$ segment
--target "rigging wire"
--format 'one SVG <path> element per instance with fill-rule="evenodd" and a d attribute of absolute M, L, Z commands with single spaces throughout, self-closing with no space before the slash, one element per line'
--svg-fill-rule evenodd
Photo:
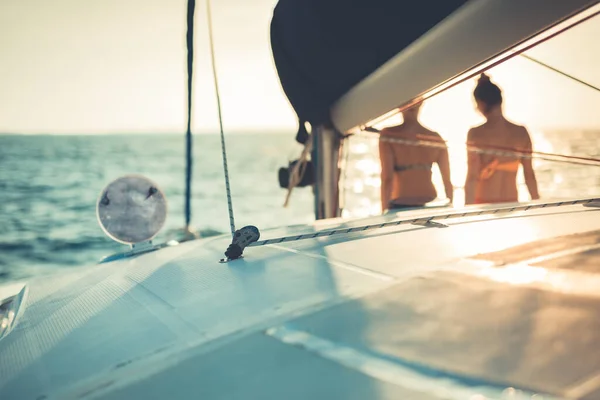
<path fill-rule="evenodd" d="M 466 144 L 467 150 L 474 153 L 501 156 L 510 156 L 523 158 L 538 159 L 554 162 L 559 162 L 578 165 L 589 165 L 600 166 L 600 159 L 551 153 L 532 151 L 520 151 L 507 147 L 494 146 L 482 147 L 476 147 L 472 145 Z M 380 137 L 381 130 L 371 127 L 365 127 L 359 136 L 367 137 L 367 132 L 379 135 L 381 141 L 385 141 L 395 143 L 428 147 L 446 148 L 450 147 L 446 141 L 433 140 L 411 140 L 398 138 Z M 600 88 L 558 69 L 524 53 L 518 54 L 524 58 L 585 86 L 596 91 L 600 92 Z"/>
<path fill-rule="evenodd" d="M 255 242 L 250 245 L 251 247 L 320 237 L 337 235 L 401 225 L 406 224 L 427 224 L 437 220 L 472 216 L 487 215 L 503 212 L 525 211 L 535 209 L 568 205 L 598 203 L 600 199 L 593 198 L 571 201 L 566 201 L 492 209 L 424 217 L 342 229 L 321 231 L 320 232 L 269 239 Z M 222 114 L 214 50 L 213 30 L 210 0 L 206 3 L 211 60 L 219 121 L 223 163 L 231 233 L 234 238 L 235 226 L 227 162 L 226 148 L 222 118 Z M 523 158 L 536 158 L 551 161 L 585 165 L 600 165 L 599 159 L 530 151 L 518 151 L 510 148 L 492 147 L 483 148 L 466 144 L 468 151 L 478 153 L 508 156 L 517 156 Z M 186 195 L 186 222 L 189 222 L 189 182 L 191 178 L 191 158 L 189 154 L 191 145 L 190 119 L 191 99 L 191 65 L 193 58 L 193 50 L 190 50 L 193 32 L 193 23 L 190 19 L 190 8 L 193 20 L 194 0 L 188 0 L 188 133 L 188 169 Z M 448 147 L 447 141 L 407 140 L 396 138 L 383 138 L 379 140 L 400 143 L 434 147 Z M 520 54 L 525 58 L 544 66 L 554 71 L 596 90 L 600 90 L 596 87 L 569 75 L 528 56 Z M 372 127 L 364 129 L 363 134 L 369 132 L 379 135 L 380 131 Z M 287 205 L 291 191 L 290 189 L 286 201 Z M 296 173 L 301 172 L 298 164 Z"/>
<path fill-rule="evenodd" d="M 403 220 L 396 220 L 388 222 L 345 228 L 326 230 L 304 234 L 287 236 L 263 240 L 252 243 L 248 247 L 253 247 L 287 242 L 291 242 L 322 237 L 329 237 L 339 235 L 398 226 L 401 225 L 415 225 L 445 227 L 445 225 L 436 224 L 435 221 L 445 220 L 458 218 L 479 216 L 513 212 L 567 206 L 572 205 L 597 206 L 600 202 L 600 198 L 587 198 L 574 200 L 536 204 L 530 204 L 484 210 L 468 211 L 430 216 L 426 216 Z"/>
<path fill-rule="evenodd" d="M 520 56 L 530 61 L 542 66 L 559 74 L 581 84 L 596 91 L 600 91 L 600 88 L 597 87 L 589 83 L 575 77 L 565 72 L 551 66 L 543 62 L 525 54 L 521 52 Z"/>
<path fill-rule="evenodd" d="M 539 159 L 547 161 L 565 163 L 579 165 L 600 166 L 600 159 L 552 153 L 531 151 L 519 151 L 508 147 L 496 146 L 489 146 L 483 147 L 466 144 L 467 151 L 474 153 L 508 157 L 516 157 L 532 159 Z M 370 138 L 379 137 L 381 141 L 402 144 L 428 147 L 443 148 L 455 147 L 444 140 L 427 140 L 423 139 L 415 140 L 379 136 L 381 131 L 375 128 L 367 128 L 363 133 L 357 134 L 357 136 Z"/>
<path fill-rule="evenodd" d="M 532 204 L 501 208 L 453 213 L 386 222 L 377 224 L 371 224 L 347 228 L 327 230 L 311 233 L 287 236 L 263 240 L 250 244 L 251 247 L 325 237 L 352 233 L 410 224 L 429 226 L 436 226 L 435 221 L 467 217 L 498 214 L 505 212 L 525 211 L 537 209 L 575 205 L 591 206 L 600 203 L 600 198 L 590 198 L 539 204 Z M 535 159 L 581 165 L 591 165 L 600 166 L 600 159 L 535 151 L 519 151 L 512 148 L 499 146 L 490 146 L 482 147 L 465 144 L 467 151 L 482 154 L 487 154 L 499 156 L 508 156 Z M 377 137 L 382 141 L 419 146 L 443 148 L 450 147 L 447 141 L 443 140 L 419 139 L 415 140 L 387 137 L 382 137 L 379 129 L 372 127 L 366 127 L 358 136 L 373 138 Z M 520 55 L 541 65 L 597 91 L 600 89 L 524 54 Z"/>
<path fill-rule="evenodd" d="M 223 166 L 225 181 L 230 227 L 232 237 L 234 237 L 235 231 L 235 225 L 232 202 L 229 178 L 227 162 L 226 146 L 225 141 L 223 125 L 222 112 L 216 67 L 214 49 L 213 30 L 210 0 L 206 0 L 207 17 L 209 38 L 210 50 L 214 84 L 217 104 L 221 143 Z"/>
<path fill-rule="evenodd" d="M 191 190 L 192 168 L 192 143 L 191 124 L 192 96 L 193 57 L 194 44 L 193 46 L 194 25 L 195 0 L 188 0 L 187 5 L 187 31 L 186 35 L 187 57 L 187 119 L 186 142 L 186 178 L 185 182 L 186 186 L 185 191 L 185 228 L 188 233 L 191 219 Z"/>

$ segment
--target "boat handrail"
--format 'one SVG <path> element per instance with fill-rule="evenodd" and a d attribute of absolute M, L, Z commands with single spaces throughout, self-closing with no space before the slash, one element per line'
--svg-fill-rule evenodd
<path fill-rule="evenodd" d="M 347 234 L 404 225 L 420 225 L 436 227 L 445 227 L 447 226 L 436 222 L 451 219 L 490 215 L 520 211 L 525 211 L 574 205 L 593 206 L 600 206 L 600 198 L 587 198 L 564 201 L 528 204 L 522 204 L 514 206 L 471 211 L 466 211 L 428 216 L 420 216 L 415 218 L 403 219 L 380 223 L 347 228 L 334 229 L 268 239 L 257 241 L 248 245 L 248 247 L 253 247 L 288 242 Z"/>

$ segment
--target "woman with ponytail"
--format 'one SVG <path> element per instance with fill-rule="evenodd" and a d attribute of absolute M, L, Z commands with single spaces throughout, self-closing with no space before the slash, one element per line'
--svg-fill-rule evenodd
<path fill-rule="evenodd" d="M 531 158 L 526 158 L 516 155 L 511 157 L 499 156 L 469 152 L 468 157 L 468 169 L 465 187 L 465 204 L 472 204 L 518 202 L 518 194 L 516 180 L 519 165 L 522 165 L 526 184 L 532 200 L 539 199 L 536 177 L 533 170 Z M 526 128 L 508 121 L 504 116 L 502 110 L 503 97 L 501 89 L 490 80 L 489 76 L 482 74 L 479 79 L 473 94 L 477 109 L 486 119 L 485 123 L 469 130 L 467 144 L 475 148 L 486 149 L 498 149 L 529 153 L 533 150 L 530 136 Z"/>

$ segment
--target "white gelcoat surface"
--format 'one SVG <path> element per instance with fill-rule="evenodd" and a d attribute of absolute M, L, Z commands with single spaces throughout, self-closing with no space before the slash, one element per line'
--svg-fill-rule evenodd
<path fill-rule="evenodd" d="M 454 386 L 419 389 L 417 384 L 402 386 L 403 379 L 390 382 L 310 351 L 268 335 L 269 329 L 285 325 L 331 344 L 386 363 L 398 363 L 398 372 L 407 367 L 430 385 L 429 374 L 440 375 L 439 384 L 450 378 L 465 392 L 505 393 L 510 387 L 562 397 L 584 398 L 598 390 L 600 325 L 599 304 L 600 278 L 592 272 L 524 265 L 497 266 L 469 257 L 543 239 L 600 229 L 600 209 L 568 206 L 549 209 L 444 221 L 446 228 L 429 228 L 411 225 L 327 238 L 248 248 L 243 259 L 223 264 L 218 262 L 229 242 L 228 236 L 189 242 L 142 255 L 28 282 L 28 294 L 17 325 L 0 343 L 0 399 L 139 398 L 224 398 L 331 398 L 333 387 L 346 398 L 401 398 L 430 399 Z M 351 222 L 329 222 L 338 225 L 354 225 L 421 215 L 416 211 Z M 303 231 L 299 227 L 262 232 L 263 239 Z"/>

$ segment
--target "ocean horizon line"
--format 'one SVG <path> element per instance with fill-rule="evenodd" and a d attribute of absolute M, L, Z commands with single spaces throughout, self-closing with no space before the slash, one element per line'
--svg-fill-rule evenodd
<path fill-rule="evenodd" d="M 89 133 L 66 133 L 44 132 L 28 133 L 18 132 L 0 132 L 0 136 L 29 136 L 33 137 L 38 136 L 133 136 L 137 135 L 144 136 L 163 136 L 168 135 L 185 137 L 186 133 L 184 132 L 109 132 L 103 133 L 97 132 Z M 293 136 L 296 132 L 287 128 L 282 128 L 281 130 L 268 128 L 263 130 L 259 129 L 243 130 L 235 130 L 225 131 L 225 136 L 230 135 L 255 135 L 259 134 L 272 135 L 283 135 L 288 134 Z M 209 131 L 192 132 L 192 136 L 206 136 L 219 135 L 219 130 Z"/>

